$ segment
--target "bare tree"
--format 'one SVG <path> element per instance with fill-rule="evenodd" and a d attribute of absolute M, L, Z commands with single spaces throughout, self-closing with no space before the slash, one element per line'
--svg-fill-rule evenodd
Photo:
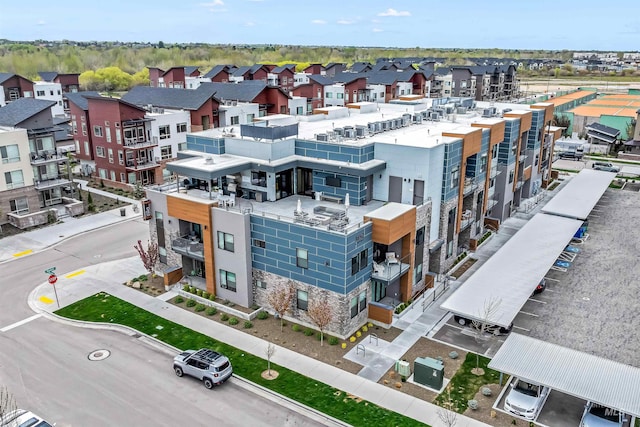
<path fill-rule="evenodd" d="M 295 291 L 292 285 L 288 284 L 290 285 L 275 287 L 267 296 L 267 300 L 270 305 L 279 316 L 281 325 L 281 333 L 283 330 L 283 317 L 290 308 L 292 303 Z"/>
<path fill-rule="evenodd" d="M 137 245 L 134 245 L 134 247 L 138 252 L 141 260 L 146 270 L 153 276 L 155 276 L 155 272 L 154 268 L 158 261 L 159 257 L 159 251 L 157 243 L 153 242 L 148 242 L 147 249 L 143 247 L 141 240 L 138 240 Z"/>
<path fill-rule="evenodd" d="M 0 389 L 0 422 L 4 419 L 6 415 L 13 411 L 17 409 L 17 406 L 12 394 L 8 390 L 4 385 Z"/>
<path fill-rule="evenodd" d="M 268 364 L 268 376 L 271 377 L 270 363 L 271 359 L 271 358 L 275 352 L 276 348 L 274 344 L 269 342 L 265 352 L 267 358 Z"/>
<path fill-rule="evenodd" d="M 309 317 L 318 328 L 319 328 L 321 336 L 321 346 L 323 346 L 323 341 L 324 331 L 333 319 L 333 312 L 332 308 L 330 304 L 326 298 L 321 299 L 312 301 L 309 305 L 307 313 Z"/>
<path fill-rule="evenodd" d="M 495 297 L 485 301 L 483 307 L 479 314 L 479 320 L 472 320 L 472 326 L 475 331 L 475 338 L 477 342 L 484 341 L 495 336 L 499 331 L 499 326 L 495 325 L 493 320 L 501 304 L 501 299 Z M 479 354 L 476 352 L 476 372 L 480 373 L 479 360 Z"/>
<path fill-rule="evenodd" d="M 446 427 L 454 427 L 457 422 L 457 414 L 454 410 L 454 403 L 451 398 L 450 391 L 450 386 L 448 386 L 446 390 L 447 392 L 447 400 L 442 403 L 443 407 L 437 409 L 437 413 L 438 417 L 443 423 Z"/>

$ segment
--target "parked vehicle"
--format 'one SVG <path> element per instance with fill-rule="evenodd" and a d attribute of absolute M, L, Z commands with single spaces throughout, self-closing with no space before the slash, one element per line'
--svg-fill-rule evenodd
<path fill-rule="evenodd" d="M 504 409 L 509 412 L 522 417 L 528 420 L 535 420 L 540 412 L 550 392 L 549 388 L 544 386 L 532 383 L 516 378 L 510 385 L 511 388 L 505 400 Z"/>
<path fill-rule="evenodd" d="M 596 170 L 607 171 L 612 172 L 616 172 L 616 173 L 620 171 L 620 168 L 616 166 L 609 162 L 603 162 L 597 161 L 592 163 L 592 168 Z"/>
<path fill-rule="evenodd" d="M 52 427 L 52 425 L 39 416 L 29 411 L 22 409 L 16 409 L 5 414 L 0 420 L 0 426 L 5 427 Z"/>
<path fill-rule="evenodd" d="M 541 280 L 534 291 L 533 294 L 534 295 L 542 293 L 546 288 L 546 280 L 547 279 L 543 278 Z"/>
<path fill-rule="evenodd" d="M 583 152 L 575 151 L 561 151 L 563 152 L 559 152 L 558 156 L 560 159 L 581 160 L 583 156 Z"/>
<path fill-rule="evenodd" d="M 200 379 L 207 389 L 212 389 L 215 385 L 219 385 L 225 382 L 232 374 L 232 367 L 228 358 L 210 349 L 202 349 L 198 350 L 188 350 L 180 354 L 174 358 L 173 368 L 176 375 L 181 378 L 184 374 Z"/>
<path fill-rule="evenodd" d="M 591 402 L 589 402 L 585 405 L 585 409 L 580 423 L 580 427 L 613 427 L 622 426 L 627 420 L 627 416 L 616 410 Z"/>
<path fill-rule="evenodd" d="M 506 335 L 511 332 L 512 326 L 513 328 L 513 323 L 506 328 L 496 325 L 486 325 L 485 331 L 494 335 L 498 336 L 502 335 Z M 454 319 L 459 325 L 464 326 L 474 327 L 474 321 L 470 319 L 460 316 L 454 314 Z M 479 324 L 477 321 L 476 323 L 479 328 Z"/>

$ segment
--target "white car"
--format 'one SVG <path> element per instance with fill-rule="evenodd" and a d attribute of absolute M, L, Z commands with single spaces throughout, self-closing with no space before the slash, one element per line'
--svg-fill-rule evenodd
<path fill-rule="evenodd" d="M 618 411 L 589 401 L 586 406 L 580 423 L 580 427 L 615 427 L 622 426 L 626 420 L 626 416 Z"/>
<path fill-rule="evenodd" d="M 508 393 L 504 405 L 504 409 L 509 412 L 529 420 L 535 420 L 542 408 L 550 392 L 549 388 L 538 384 L 530 383 L 520 379 L 515 378 L 511 385 L 511 389 Z"/>
<path fill-rule="evenodd" d="M 16 409 L 18 410 L 11 411 L 4 415 L 0 421 L 0 426 L 5 427 L 51 427 L 53 426 L 37 415 L 29 411 L 21 409 Z"/>

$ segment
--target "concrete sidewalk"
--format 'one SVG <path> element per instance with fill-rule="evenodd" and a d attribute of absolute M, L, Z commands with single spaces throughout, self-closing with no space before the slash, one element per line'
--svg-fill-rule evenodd
<path fill-rule="evenodd" d="M 40 251 L 67 239 L 96 229 L 109 226 L 123 221 L 141 219 L 141 202 L 97 189 L 91 188 L 90 192 L 118 199 L 122 202 L 131 204 L 127 206 L 123 206 L 109 211 L 77 218 L 69 217 L 63 218 L 60 223 L 15 235 L 3 238 L 0 233 L 0 264 L 8 261 Z M 87 181 L 75 180 L 83 189 L 88 190 Z M 125 212 L 125 217 L 121 213 L 122 208 Z M 133 211 L 135 205 L 137 212 Z"/>
<path fill-rule="evenodd" d="M 60 277 L 56 286 L 61 307 L 65 306 L 101 291 L 107 292 L 166 319 L 170 320 L 207 335 L 262 358 L 268 343 L 262 339 L 200 316 L 165 302 L 166 294 L 161 298 L 155 298 L 121 284 L 127 280 L 144 273 L 144 267 L 137 256 L 129 259 L 95 265 Z M 272 360 L 276 363 L 344 391 L 360 397 L 380 406 L 436 427 L 444 426 L 438 415 L 439 407 L 401 392 L 353 374 L 282 347 L 278 347 Z M 53 287 L 47 283 L 43 283 L 32 292 L 29 298 L 29 303 L 33 310 L 46 315 L 57 309 Z M 458 414 L 457 427 L 487 426 L 481 422 Z"/>

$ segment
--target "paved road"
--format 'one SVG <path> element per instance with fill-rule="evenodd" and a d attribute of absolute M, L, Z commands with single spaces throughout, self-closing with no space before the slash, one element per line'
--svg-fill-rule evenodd
<path fill-rule="evenodd" d="M 2 265 L 0 287 L 0 331 L 0 363 L 0 385 L 6 385 L 20 405 L 42 415 L 59 427 L 82 426 L 117 426 L 238 425 L 311 426 L 322 425 L 269 400 L 247 391 L 232 380 L 217 389 L 207 390 L 197 380 L 176 377 L 171 369 L 172 354 L 148 345 L 133 337 L 116 332 L 85 329 L 65 325 L 36 316 L 27 306 L 27 295 L 38 284 L 45 280 L 44 269 L 55 265 L 60 274 L 76 270 L 87 265 L 134 255 L 133 243 L 139 238 L 146 242 L 147 225 L 141 222 L 131 221 L 74 238 L 46 251 Z M 89 361 L 88 354 L 99 349 L 109 350 L 111 356 L 101 361 Z M 30 321 L 15 326 L 17 322 L 31 317 Z"/>

